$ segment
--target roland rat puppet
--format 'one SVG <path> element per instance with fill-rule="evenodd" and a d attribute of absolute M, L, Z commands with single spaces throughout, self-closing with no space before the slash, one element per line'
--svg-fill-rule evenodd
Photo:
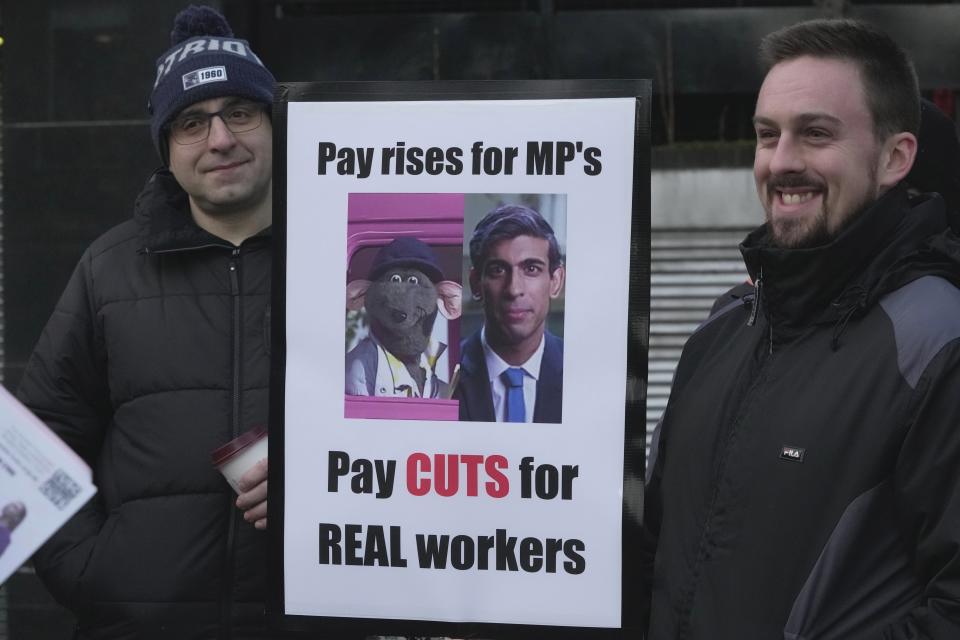
<path fill-rule="evenodd" d="M 447 345 L 431 342 L 432 330 L 439 311 L 447 320 L 460 317 L 462 288 L 459 284 L 444 279 L 436 258 L 430 247 L 417 238 L 401 237 L 382 247 L 375 256 L 369 274 L 369 280 L 354 280 L 347 285 L 347 308 L 353 311 L 365 307 L 370 321 L 370 335 L 360 341 L 346 356 L 345 392 L 349 395 L 442 398 L 448 397 L 448 384 L 438 376 L 434 366 Z"/>

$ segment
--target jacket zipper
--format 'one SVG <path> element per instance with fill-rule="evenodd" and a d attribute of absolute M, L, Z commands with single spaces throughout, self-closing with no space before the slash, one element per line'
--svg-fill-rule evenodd
<path fill-rule="evenodd" d="M 680 607 L 678 611 L 677 640 L 685 640 L 690 636 L 692 622 L 693 604 L 700 581 L 703 565 L 710 560 L 713 548 L 711 527 L 717 511 L 717 504 L 720 498 L 719 489 L 728 472 L 729 457 L 739 435 L 739 431 L 744 417 L 756 399 L 757 392 L 766 380 L 773 358 L 771 329 L 771 352 L 760 363 L 734 418 L 729 432 L 726 436 L 724 446 L 719 458 L 713 491 L 705 513 L 705 518 L 697 546 L 693 572 L 689 579 L 687 587 L 683 594 Z"/>
<path fill-rule="evenodd" d="M 705 519 L 698 544 L 694 573 L 683 596 L 682 615 L 678 622 L 678 639 L 682 640 L 688 637 L 690 632 L 693 601 L 698 587 L 702 565 L 709 560 L 712 549 L 710 530 L 717 506 L 721 481 L 727 474 L 728 460 L 739 433 L 739 429 L 744 415 L 755 400 L 755 396 L 760 386 L 765 380 L 773 355 L 773 324 L 769 323 L 768 341 L 768 354 L 759 365 L 754 378 L 751 382 L 745 395 L 744 400 L 734 418 L 719 459 L 713 493 L 705 514 Z M 752 307 L 746 324 L 750 327 L 755 327 L 761 305 L 763 288 L 763 275 L 761 267 L 755 280 Z"/>
<path fill-rule="evenodd" d="M 757 279 L 754 283 L 754 292 L 752 306 L 750 314 L 746 325 L 751 327 L 755 326 L 760 307 L 762 295 L 763 280 L 762 267 L 759 270 Z M 768 331 L 768 352 L 772 355 L 774 351 L 774 346 L 773 327 L 771 322 Z"/>
<path fill-rule="evenodd" d="M 755 325 L 761 304 L 763 274 L 762 276 L 762 267 L 761 266 L 757 278 L 754 283 L 754 299 L 750 314 L 746 325 L 751 327 Z"/>
<path fill-rule="evenodd" d="M 209 243 L 201 245 L 155 250 L 146 247 L 142 247 L 142 253 L 153 255 L 174 254 L 209 249 L 229 249 L 231 253 L 228 266 L 233 307 L 232 384 L 231 429 L 231 439 L 238 437 L 240 430 L 240 352 L 242 331 L 241 302 L 239 272 L 241 253 L 240 247 L 219 243 Z M 228 519 L 227 540 L 223 568 L 223 577 L 220 601 L 220 626 L 218 637 L 222 640 L 229 640 L 232 636 L 232 595 L 234 571 L 235 540 L 239 524 L 239 516 L 232 493 L 227 498 Z"/>
<path fill-rule="evenodd" d="M 240 266 L 240 247 L 233 247 L 229 264 L 229 272 L 233 309 L 232 383 L 231 439 L 238 437 L 240 432 L 240 367 L 242 326 L 240 284 L 239 270 Z M 221 630 L 220 637 L 224 640 L 230 640 L 232 633 L 232 595 L 234 572 L 235 541 L 239 524 L 238 511 L 234 503 L 234 498 L 231 493 L 227 498 L 228 518 L 227 541 L 224 563 L 221 599 Z"/>

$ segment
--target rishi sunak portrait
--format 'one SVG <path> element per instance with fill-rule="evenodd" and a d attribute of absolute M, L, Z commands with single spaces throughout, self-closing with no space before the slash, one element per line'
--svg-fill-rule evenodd
<path fill-rule="evenodd" d="M 552 301 L 562 295 L 566 272 L 565 262 L 552 226 L 536 211 L 526 206 L 507 204 L 488 212 L 475 227 L 469 244 L 470 260 L 469 282 L 471 295 L 483 307 L 483 327 L 462 341 L 460 376 L 454 396 L 458 400 L 460 421 L 561 423 L 562 417 L 563 369 L 563 340 L 547 331 L 547 319 Z"/>

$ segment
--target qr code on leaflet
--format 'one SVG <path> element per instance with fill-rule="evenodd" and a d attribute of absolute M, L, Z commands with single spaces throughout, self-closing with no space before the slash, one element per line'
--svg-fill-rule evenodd
<path fill-rule="evenodd" d="M 70 502 L 80 491 L 80 486 L 68 475 L 63 471 L 59 469 L 40 486 L 41 493 L 47 497 L 58 509 L 62 509 L 67 506 Z"/>

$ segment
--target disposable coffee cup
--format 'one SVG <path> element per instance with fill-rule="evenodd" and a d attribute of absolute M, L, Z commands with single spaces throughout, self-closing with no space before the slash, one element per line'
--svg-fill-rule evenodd
<path fill-rule="evenodd" d="M 268 450 L 267 427 L 259 426 L 242 434 L 235 439 L 218 448 L 211 453 L 211 459 L 214 466 L 219 470 L 236 493 L 242 493 L 238 486 L 241 477 L 259 461 L 268 456 Z"/>

